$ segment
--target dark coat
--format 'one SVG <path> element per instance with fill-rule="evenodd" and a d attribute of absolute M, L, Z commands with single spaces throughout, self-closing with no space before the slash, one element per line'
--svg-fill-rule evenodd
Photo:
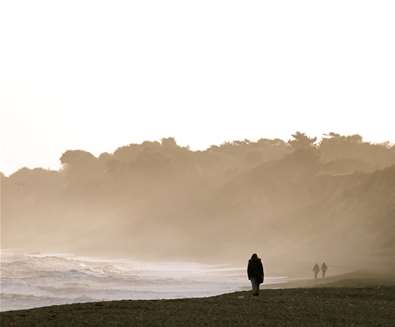
<path fill-rule="evenodd" d="M 264 272 L 262 263 L 260 258 L 255 258 L 257 259 L 250 259 L 248 263 L 248 270 L 247 268 L 248 275 L 248 279 L 255 279 L 259 284 L 263 283 L 264 279 Z"/>

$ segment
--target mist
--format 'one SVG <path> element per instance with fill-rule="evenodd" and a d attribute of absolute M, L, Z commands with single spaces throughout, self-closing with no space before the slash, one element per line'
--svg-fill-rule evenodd
<path fill-rule="evenodd" d="M 229 142 L 200 151 L 193 151 L 186 147 L 179 146 L 174 138 L 164 138 L 160 141 L 122 146 L 112 153 L 103 153 L 97 157 L 84 150 L 67 150 L 60 157 L 62 168 L 58 170 L 34 169 L 22 168 L 8 177 L 1 174 L 1 248 L 35 252 L 64 252 L 86 255 L 125 257 L 152 261 L 173 260 L 241 264 L 254 252 L 260 252 L 269 270 L 277 274 L 297 275 L 309 270 L 312 262 L 324 260 L 344 271 L 356 269 L 388 269 L 392 268 L 395 242 L 395 147 L 389 143 L 375 144 L 364 141 L 360 135 L 340 135 L 332 132 L 318 142 L 316 138 L 297 131 L 289 141 L 278 139 L 261 139 L 255 142 L 247 140 Z"/>

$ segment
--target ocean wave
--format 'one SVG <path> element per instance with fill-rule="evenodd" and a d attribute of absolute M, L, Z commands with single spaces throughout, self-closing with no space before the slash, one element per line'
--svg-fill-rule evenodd
<path fill-rule="evenodd" d="M 108 258 L 80 257 L 69 254 L 49 254 L 33 253 L 27 254 L 1 251 L 1 311 L 44 306 L 49 305 L 91 301 L 131 299 L 158 299 L 208 296 L 245 289 L 249 287 L 244 268 L 233 267 L 225 265 L 211 265 L 183 262 L 146 263 L 123 258 L 112 259 Z M 269 282 L 277 282 L 278 278 L 269 278 Z"/>

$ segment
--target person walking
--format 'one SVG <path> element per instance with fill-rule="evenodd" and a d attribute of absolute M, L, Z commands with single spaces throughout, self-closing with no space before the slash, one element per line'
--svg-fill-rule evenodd
<path fill-rule="evenodd" d="M 325 278 L 326 276 L 326 272 L 328 268 L 328 267 L 324 261 L 321 266 L 322 276 L 322 278 Z"/>
<path fill-rule="evenodd" d="M 248 266 L 247 270 L 248 278 L 251 282 L 252 288 L 252 293 L 255 297 L 259 295 L 259 288 L 260 284 L 262 284 L 264 280 L 264 272 L 262 262 L 260 258 L 258 257 L 256 253 L 254 253 L 248 262 Z"/>
<path fill-rule="evenodd" d="M 320 269 L 318 264 L 316 263 L 313 267 L 313 269 L 312 269 L 314 273 L 314 278 L 317 279 Z"/>

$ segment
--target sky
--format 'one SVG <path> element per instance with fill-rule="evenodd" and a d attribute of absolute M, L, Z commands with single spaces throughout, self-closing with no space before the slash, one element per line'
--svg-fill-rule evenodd
<path fill-rule="evenodd" d="M 107 1 L 94 0 L 42 1 L 0 0 L 0 171 L 8 175 L 24 166 L 58 169 L 60 155 L 68 149 L 83 149 L 97 155 L 103 152 L 112 152 L 119 146 L 172 136 L 182 145 L 188 145 L 193 149 L 203 149 L 211 145 L 237 139 L 281 138 L 289 139 L 292 133 L 299 130 L 318 137 L 332 131 L 344 134 L 358 133 L 371 142 L 395 141 L 395 2 L 378 0 L 286 1 L 181 0 Z"/>

